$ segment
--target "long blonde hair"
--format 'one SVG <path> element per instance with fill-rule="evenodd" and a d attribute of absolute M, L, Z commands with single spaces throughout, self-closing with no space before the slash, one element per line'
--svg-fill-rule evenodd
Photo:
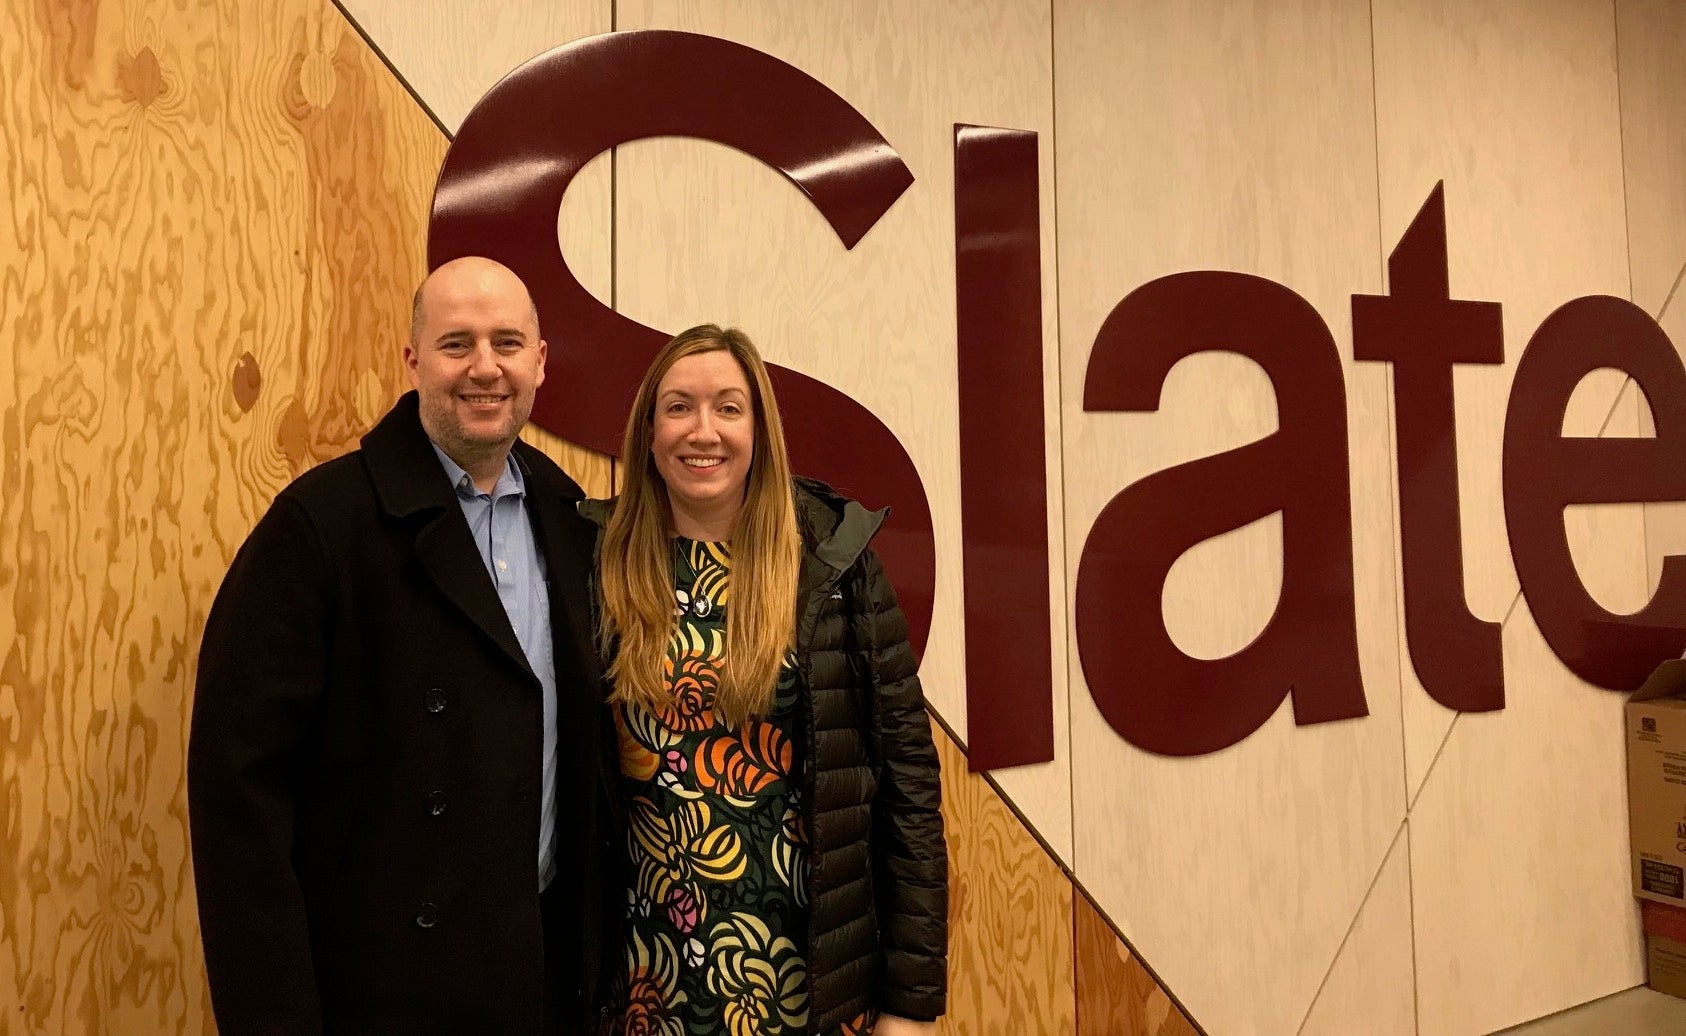
<path fill-rule="evenodd" d="M 599 560 L 604 619 L 599 636 L 616 651 L 607 675 L 613 687 L 610 701 L 632 702 L 658 712 L 673 700 L 663 681 L 663 664 L 676 623 L 671 546 L 673 519 L 668 492 L 652 456 L 656 393 L 661 380 L 676 362 L 690 355 L 726 350 L 742 368 L 751 391 L 754 422 L 753 454 L 742 506 L 734 520 L 731 539 L 731 600 L 726 619 L 726 655 L 714 704 L 715 713 L 733 726 L 769 710 L 786 652 L 794 646 L 796 594 L 802 547 L 795 513 L 791 475 L 779 411 L 767 369 L 753 343 L 739 330 L 706 324 L 679 333 L 662 348 L 643 377 L 629 413 L 620 456 L 621 489 L 604 534 Z"/>

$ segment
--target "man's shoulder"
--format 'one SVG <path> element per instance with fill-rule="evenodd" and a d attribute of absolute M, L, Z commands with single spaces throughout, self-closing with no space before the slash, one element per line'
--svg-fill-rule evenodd
<path fill-rule="evenodd" d="M 287 500 L 313 513 L 325 508 L 334 511 L 342 511 L 359 499 L 372 496 L 369 476 L 363 461 L 361 450 L 354 450 L 337 458 L 322 463 L 301 473 L 278 494 L 277 500 Z"/>

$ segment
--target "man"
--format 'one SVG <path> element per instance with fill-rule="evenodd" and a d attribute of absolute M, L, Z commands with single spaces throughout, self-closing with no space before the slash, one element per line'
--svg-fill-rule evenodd
<path fill-rule="evenodd" d="M 201 923 L 213 1006 L 222 1033 L 585 1032 L 618 910 L 620 882 L 610 875 L 615 826 L 609 780 L 614 761 L 590 624 L 591 526 L 574 509 L 582 491 L 549 460 L 517 439 L 543 378 L 546 349 L 528 291 L 509 269 L 484 258 L 463 258 L 440 267 L 418 289 L 405 361 L 413 387 L 350 454 L 309 471 L 283 490 L 236 557 L 214 604 L 204 633 L 189 753 L 190 816 Z"/>

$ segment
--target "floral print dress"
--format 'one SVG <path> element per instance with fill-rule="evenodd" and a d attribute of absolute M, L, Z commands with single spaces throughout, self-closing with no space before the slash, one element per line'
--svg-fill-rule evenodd
<path fill-rule="evenodd" d="M 787 655 L 770 713 L 735 730 L 714 717 L 713 700 L 724 658 L 725 618 L 730 599 L 729 545 L 678 538 L 673 562 L 677 621 L 663 669 L 672 702 L 656 713 L 629 703 L 615 706 L 620 769 L 629 807 L 629 911 L 623 985 L 624 1031 L 631 1036 L 806 1036 L 809 1007 L 805 958 L 807 839 L 800 799 L 805 734 L 794 655 Z M 864 1016 L 841 1030 L 842 1035 L 870 1032 L 871 1019 Z"/>

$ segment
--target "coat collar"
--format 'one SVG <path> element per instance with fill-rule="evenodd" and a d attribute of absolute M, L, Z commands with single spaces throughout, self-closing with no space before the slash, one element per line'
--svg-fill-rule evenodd
<path fill-rule="evenodd" d="M 451 485 L 420 423 L 418 394 L 409 391 L 361 441 L 363 457 L 382 510 L 394 519 L 418 519 L 414 548 L 421 563 L 443 594 L 517 665 L 531 676 L 531 669 L 471 535 Z M 578 641 L 590 647 L 589 610 L 583 591 L 590 554 L 589 530 L 574 518 L 574 506 L 584 496 L 578 486 L 534 448 L 518 440 L 511 449 L 525 481 L 528 512 L 550 573 L 553 626 L 560 611 Z"/>
<path fill-rule="evenodd" d="M 807 478 L 796 478 L 797 517 L 813 557 L 839 574 L 849 569 L 866 549 L 888 515 L 888 507 L 870 511 L 857 501 L 842 496 L 825 483 Z"/>
<path fill-rule="evenodd" d="M 419 421 L 419 397 L 413 390 L 404 394 L 382 420 L 361 439 L 362 450 L 383 510 L 392 517 L 408 517 L 427 510 L 454 508 L 456 504 L 454 492 Z M 549 503 L 560 498 L 570 510 L 585 496 L 577 485 L 549 463 L 534 463 L 543 454 L 518 439 L 511 452 L 521 470 L 529 498 Z"/>

